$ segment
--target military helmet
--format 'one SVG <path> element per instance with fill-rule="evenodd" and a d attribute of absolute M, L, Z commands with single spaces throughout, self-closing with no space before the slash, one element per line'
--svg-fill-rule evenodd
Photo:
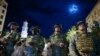
<path fill-rule="evenodd" d="M 30 30 L 30 31 L 35 30 L 39 31 L 40 29 L 40 27 L 38 26 L 32 26 Z"/>
<path fill-rule="evenodd" d="M 59 28 L 57 27 L 62 28 L 62 25 L 60 24 L 56 24 L 55 23 L 54 28 Z"/>
<path fill-rule="evenodd" d="M 11 22 L 8 24 L 8 28 L 9 27 L 12 25 L 16 26 L 18 28 L 19 27 L 17 23 L 15 22 Z"/>
<path fill-rule="evenodd" d="M 79 21 L 78 23 L 77 21 L 76 28 L 77 30 L 79 25 L 85 25 L 83 26 L 87 27 L 87 23 L 86 23 L 83 21 Z"/>

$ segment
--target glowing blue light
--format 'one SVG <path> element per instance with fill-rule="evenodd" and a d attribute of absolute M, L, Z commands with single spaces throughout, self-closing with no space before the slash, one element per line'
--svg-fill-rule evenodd
<path fill-rule="evenodd" d="M 78 10 L 78 6 L 74 4 L 69 7 L 69 12 L 72 13 L 76 13 Z"/>

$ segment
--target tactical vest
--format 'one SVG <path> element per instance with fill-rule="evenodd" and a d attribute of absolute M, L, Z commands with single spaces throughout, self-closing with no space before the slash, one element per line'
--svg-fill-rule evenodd
<path fill-rule="evenodd" d="M 79 53 L 81 52 L 82 53 L 88 53 L 93 52 L 94 49 L 93 44 L 93 39 L 91 34 L 77 34 L 77 36 L 76 47 Z"/>
<path fill-rule="evenodd" d="M 63 40 L 64 36 L 62 34 L 60 35 L 54 35 L 54 33 L 51 37 L 51 41 L 55 44 L 60 44 L 58 43 L 63 42 L 64 38 Z"/>

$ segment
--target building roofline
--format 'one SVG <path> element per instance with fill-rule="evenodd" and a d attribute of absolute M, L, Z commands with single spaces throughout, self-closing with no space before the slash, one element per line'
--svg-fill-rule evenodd
<path fill-rule="evenodd" d="M 87 21 L 90 14 L 92 14 L 92 11 L 94 11 L 94 7 L 95 9 L 98 4 L 99 4 L 100 0 L 98 0 L 91 11 L 89 13 L 86 18 Z"/>

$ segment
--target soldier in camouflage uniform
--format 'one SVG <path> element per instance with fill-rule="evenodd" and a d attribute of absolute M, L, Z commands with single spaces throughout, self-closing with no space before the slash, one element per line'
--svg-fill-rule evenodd
<path fill-rule="evenodd" d="M 33 41 L 32 38 L 28 38 L 26 41 L 25 54 L 25 56 L 37 56 L 37 50 L 36 46 L 35 46 Z"/>
<path fill-rule="evenodd" d="M 34 45 L 37 49 L 37 56 L 41 56 L 42 55 L 42 51 L 44 47 L 44 43 L 45 45 L 44 40 L 44 39 L 40 34 L 40 30 L 39 26 L 35 26 L 31 28 L 32 34 L 32 35 L 28 37 L 26 43 L 28 40 L 28 39 L 32 40 L 34 44 Z"/>
<path fill-rule="evenodd" d="M 68 52 L 67 47 L 67 42 L 65 38 L 65 34 L 64 36 L 61 31 L 62 27 L 60 24 L 55 24 L 54 27 L 54 33 L 50 36 L 50 40 L 52 45 L 52 56 L 67 56 L 67 50 Z"/>
<path fill-rule="evenodd" d="M 4 33 L 6 34 L 2 37 L 4 37 L 6 41 L 6 56 L 11 56 L 12 52 L 13 52 L 13 48 L 17 40 L 18 41 L 20 37 L 20 34 L 17 32 L 18 24 L 14 22 L 10 22 L 8 25 L 8 26 L 10 29 L 11 30 Z"/>
<path fill-rule="evenodd" d="M 73 37 L 70 42 L 69 47 L 69 56 L 96 56 L 96 49 L 95 51 L 96 45 L 95 45 L 96 43 L 97 45 L 96 40 L 93 36 L 92 34 L 87 32 L 87 24 L 85 22 L 81 21 L 79 21 L 76 26 L 77 30 L 77 32 Z"/>

